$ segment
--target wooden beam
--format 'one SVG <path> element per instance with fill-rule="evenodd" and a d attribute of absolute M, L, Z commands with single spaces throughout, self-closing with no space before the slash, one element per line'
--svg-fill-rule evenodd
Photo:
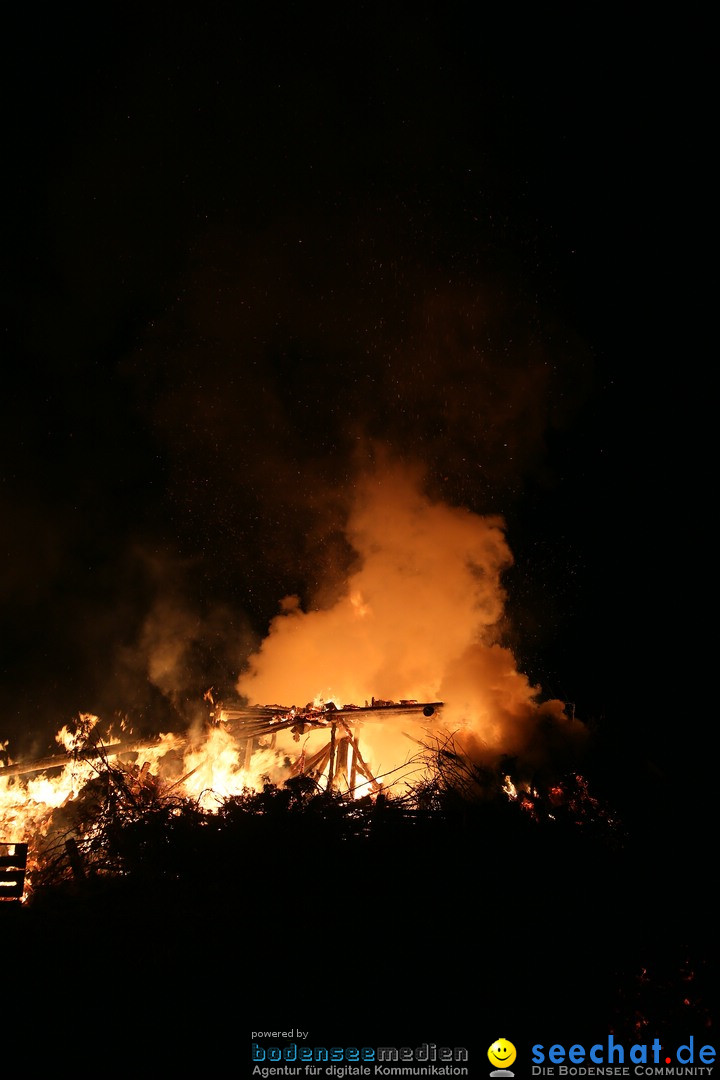
<path fill-rule="evenodd" d="M 88 761 L 119 756 L 124 753 L 130 753 L 148 749 L 163 749 L 162 744 L 156 739 L 147 739 L 124 743 L 116 743 L 88 748 L 74 755 L 67 753 L 60 755 L 51 756 L 27 762 L 14 763 L 4 767 L 0 767 L 0 780 L 7 777 L 24 775 L 37 772 L 45 772 L 66 767 L 78 761 Z M 187 745 L 188 739 L 184 738 L 172 747 L 168 747 L 168 750 Z"/>

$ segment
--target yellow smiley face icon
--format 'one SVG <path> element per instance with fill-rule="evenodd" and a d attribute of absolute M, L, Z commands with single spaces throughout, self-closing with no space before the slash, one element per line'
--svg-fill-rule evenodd
<path fill-rule="evenodd" d="M 512 1065 L 516 1058 L 516 1050 L 513 1044 L 505 1039 L 497 1039 L 490 1047 L 488 1051 L 488 1057 L 491 1064 L 496 1067 L 501 1068 L 506 1068 Z"/>

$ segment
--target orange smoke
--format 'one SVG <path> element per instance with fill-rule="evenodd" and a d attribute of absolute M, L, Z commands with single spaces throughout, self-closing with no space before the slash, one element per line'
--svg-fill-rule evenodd
<path fill-rule="evenodd" d="M 338 600 L 328 608 L 303 611 L 296 597 L 286 597 L 259 650 L 251 656 L 235 688 L 253 705 L 280 702 L 301 707 L 318 698 L 340 705 L 363 705 L 372 699 L 444 701 L 443 727 L 457 736 L 462 749 L 478 758 L 539 753 L 538 729 L 573 728 L 559 700 L 538 704 L 539 692 L 518 669 L 511 652 L 499 641 L 506 600 L 501 574 L 513 564 L 501 517 L 485 517 L 433 500 L 423 492 L 421 470 L 395 464 L 369 474 L 358 482 L 346 529 L 347 538 L 359 557 L 357 568 L 347 577 Z M 394 768 L 417 752 L 417 745 L 389 723 L 364 726 L 361 745 L 370 749 L 374 769 Z"/>

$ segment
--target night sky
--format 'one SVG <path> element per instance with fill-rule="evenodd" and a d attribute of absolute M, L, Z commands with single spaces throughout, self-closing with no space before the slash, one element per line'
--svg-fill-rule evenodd
<path fill-rule="evenodd" d="M 575 1039 L 554 1017 L 555 993 L 580 1015 L 589 980 L 583 949 L 605 970 L 604 945 L 648 943 L 641 962 L 694 935 L 694 957 L 711 957 L 710 839 L 716 831 L 712 632 L 708 594 L 712 568 L 713 337 L 697 341 L 708 240 L 710 27 L 585 5 L 559 13 L 465 4 L 112 4 L 6 11 L 3 40 L 3 303 L 0 411 L 0 746 L 14 762 L 56 752 L 55 732 L 84 712 L 144 734 L 184 730 L 205 712 L 204 691 L 227 698 L 289 595 L 308 613 L 332 607 L 358 561 L 344 528 L 361 481 L 382 460 L 422 470 L 427 497 L 446 506 L 502 518 L 514 564 L 506 570 L 502 639 L 543 699 L 565 701 L 592 736 L 584 774 L 634 839 L 605 878 L 559 853 L 534 880 L 522 864 L 497 872 L 491 837 L 476 892 L 472 851 L 457 873 L 467 893 L 445 896 L 441 926 L 424 905 L 428 882 L 442 894 L 446 864 L 411 869 L 406 897 L 429 948 L 408 977 L 392 951 L 388 984 L 367 976 L 359 989 L 384 1025 L 396 1024 L 398 979 L 408 1022 L 429 1013 L 412 1039 L 441 1038 L 432 1010 L 462 1001 L 463 1024 L 448 1029 L 453 1043 L 485 1037 L 477 1002 L 519 1031 L 520 1018 L 495 1000 L 485 945 L 501 953 L 503 918 L 527 964 L 503 973 L 530 1018 L 537 1001 L 549 1018 L 542 1039 Z M 271 897 L 282 917 L 271 929 L 276 958 L 250 972 L 227 969 L 259 927 L 240 924 L 214 976 L 197 927 L 190 952 L 197 976 L 162 974 L 163 933 L 74 936 L 70 959 L 52 946 L 42 958 L 53 971 L 63 1035 L 87 1058 L 87 1033 L 124 1037 L 147 1029 L 148 1007 L 170 993 L 183 1044 L 204 1057 L 216 1034 L 214 1017 L 199 1038 L 196 1009 L 226 1004 L 228 1041 L 254 1023 L 279 1024 L 278 980 L 298 1017 L 315 1006 L 303 969 L 330 912 L 358 932 L 365 957 L 364 889 L 389 940 L 394 919 L 373 879 L 344 897 L 320 895 L 317 923 L 295 924 L 292 892 Z M 113 1012 L 104 994 L 122 959 L 133 991 Z M 342 1011 L 346 1002 L 319 962 L 311 974 Z M 41 1033 L 29 995 L 15 993 L 20 1008 Z M 102 1022 L 89 1024 L 83 1008 L 96 999 Z M 206 927 L 220 938 L 223 924 L 212 911 Z M 75 999 L 66 990 L 73 970 L 81 987 Z M 347 1038 L 376 1040 L 356 1024 Z"/>
<path fill-rule="evenodd" d="M 501 19 L 465 5 L 339 5 L 334 13 L 305 6 L 129 5 L 15 16 L 5 66 L 6 256 L 0 484 L 3 620 L 0 666 L 0 734 L 16 757 L 47 749 L 55 731 L 80 711 L 129 718 L 137 730 L 159 731 L 186 723 L 208 685 L 226 694 L 286 595 L 295 593 L 307 609 L 330 602 L 337 577 L 353 561 L 341 528 L 358 472 L 380 451 L 424 466 L 431 496 L 479 514 L 502 514 L 516 565 L 507 573 L 507 637 L 520 666 L 545 695 L 566 701 L 630 761 L 666 764 L 676 753 L 670 720 L 688 689 L 662 621 L 670 609 L 677 632 L 682 553 L 658 504 L 677 505 L 681 487 L 656 403 L 672 395 L 650 336 L 658 281 L 658 210 L 680 172 L 677 153 L 660 170 L 662 134 L 683 142 L 672 81 L 648 29 L 567 15 L 555 23 L 510 11 Z M 149 638 L 160 632 L 183 643 L 181 677 L 148 676 Z M 663 206 L 665 244 L 678 228 L 673 210 Z"/>

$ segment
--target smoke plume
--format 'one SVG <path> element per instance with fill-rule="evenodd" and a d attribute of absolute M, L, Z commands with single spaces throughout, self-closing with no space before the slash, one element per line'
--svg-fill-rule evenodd
<path fill-rule="evenodd" d="M 346 527 L 347 540 L 357 554 L 356 566 L 346 577 L 333 604 L 303 610 L 296 596 L 285 597 L 266 637 L 238 681 L 236 690 L 252 704 L 306 705 L 319 699 L 339 706 L 368 704 L 374 700 L 442 702 L 443 729 L 457 738 L 463 751 L 479 762 L 491 762 L 508 755 L 519 758 L 531 769 L 539 768 L 545 755 L 579 739 L 582 728 L 567 718 L 561 700 L 540 701 L 540 692 L 519 669 L 503 638 L 506 613 L 502 574 L 513 563 L 501 516 L 482 516 L 431 498 L 423 487 L 423 470 L 381 457 L 374 469 L 365 473 L 355 485 Z M 396 766 L 411 756 L 429 732 L 400 730 L 387 722 L 365 726 L 362 746 L 370 748 L 375 770 Z"/>

